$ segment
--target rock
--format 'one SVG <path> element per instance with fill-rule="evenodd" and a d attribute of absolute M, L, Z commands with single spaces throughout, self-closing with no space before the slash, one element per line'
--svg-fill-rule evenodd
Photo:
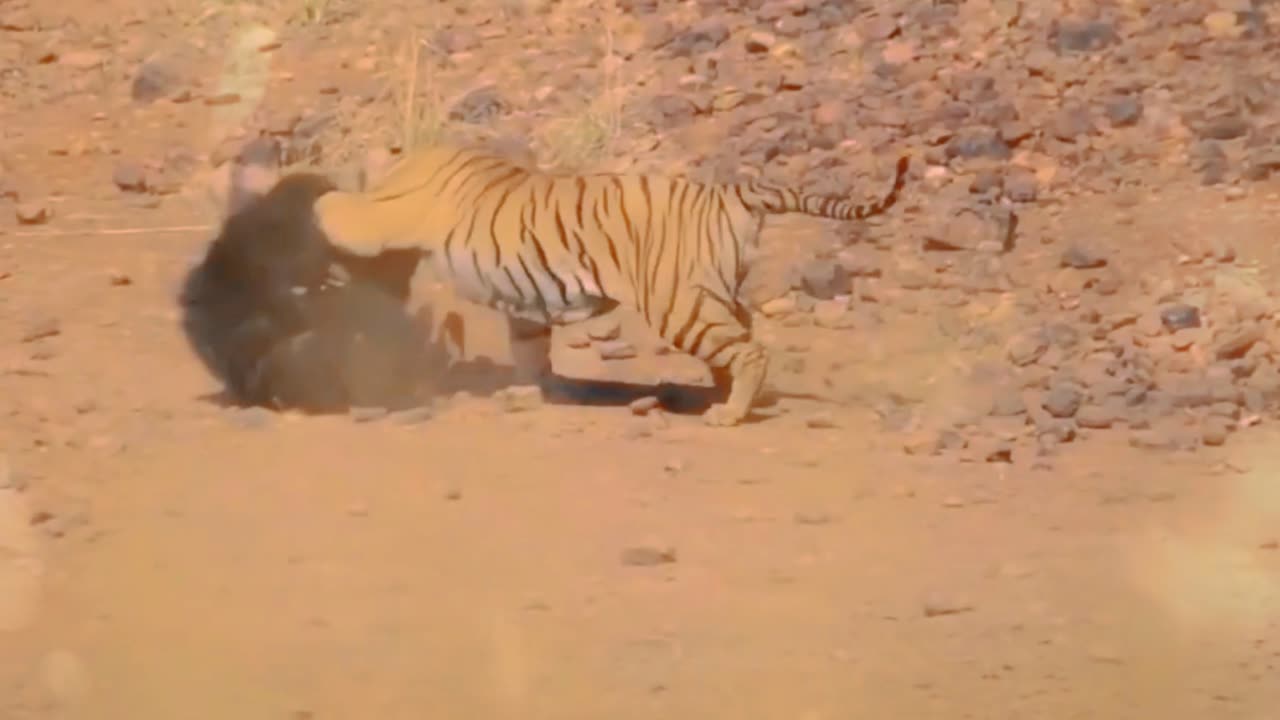
<path fill-rule="evenodd" d="M 622 565 L 634 567 L 649 567 L 675 563 L 677 559 L 677 554 L 674 548 L 659 548 L 648 546 L 637 546 L 624 549 L 620 554 L 619 558 Z"/>
<path fill-rule="evenodd" d="M 1038 182 L 1034 173 L 1024 168 L 1012 168 L 1004 178 L 1003 186 L 1004 196 L 1013 202 L 1022 203 L 1034 202 L 1038 194 Z"/>
<path fill-rule="evenodd" d="M 697 23 L 690 28 L 678 34 L 666 44 L 666 50 L 676 57 L 689 57 L 710 52 L 714 50 L 727 40 L 730 35 L 729 25 L 723 20 L 712 16 Z"/>
<path fill-rule="evenodd" d="M 1115 42 L 1117 38 L 1114 28 L 1108 22 L 1067 19 L 1055 23 L 1050 32 L 1051 42 L 1058 53 L 1092 53 L 1103 49 Z"/>
<path fill-rule="evenodd" d="M 1075 420 L 1080 427 L 1094 429 L 1102 429 L 1109 428 L 1120 418 L 1115 408 L 1106 405 L 1090 404 L 1082 406 L 1075 415 Z"/>
<path fill-rule="evenodd" d="M 1081 391 L 1072 384 L 1059 382 L 1053 385 L 1045 395 L 1042 401 L 1042 407 L 1053 417 L 1063 419 L 1071 418 L 1075 416 L 1080 407 L 1083 397 Z"/>
<path fill-rule="evenodd" d="M 136 102 L 147 104 L 163 98 L 176 96 L 184 83 L 182 75 L 170 64 L 157 58 L 142 63 L 135 74 L 131 89 L 131 97 Z"/>
<path fill-rule="evenodd" d="M 974 210 L 965 208 L 938 217 L 937 222 L 924 232 L 923 244 L 924 250 L 935 251 L 974 250 L 985 243 L 995 240 L 996 246 L 1002 246 L 997 228 L 988 218 L 984 217 Z"/>
<path fill-rule="evenodd" d="M 994 392 L 992 398 L 992 408 L 990 414 L 994 417 L 1015 417 L 1026 413 L 1026 404 L 1020 392 L 1015 387 L 1001 387 Z"/>
<path fill-rule="evenodd" d="M 541 388 L 535 385 L 526 385 L 506 387 L 494 394 L 499 402 L 504 412 L 511 413 L 525 412 L 538 409 L 544 404 L 544 398 Z"/>
<path fill-rule="evenodd" d="M 1049 342 L 1047 335 L 1041 330 L 1032 330 L 1020 333 L 1012 338 L 1006 346 L 1006 355 L 1013 364 L 1019 366 L 1027 366 L 1037 361 L 1048 350 Z"/>
<path fill-rule="evenodd" d="M 1073 244 L 1064 251 L 1060 259 L 1060 264 L 1065 267 L 1080 269 L 1087 269 L 1103 267 L 1107 264 L 1107 259 L 1092 251 L 1078 245 Z"/>
<path fill-rule="evenodd" d="M 604 360 L 623 360 L 637 357 L 638 352 L 634 345 L 624 340 L 612 340 L 602 342 L 597 345 L 597 351 L 600 358 Z"/>
<path fill-rule="evenodd" d="M 39 340 L 59 335 L 61 331 L 60 321 L 53 317 L 41 317 L 28 322 L 25 328 L 20 335 L 19 340 L 23 343 L 30 343 Z"/>
<path fill-rule="evenodd" d="M 854 327 L 857 323 L 857 317 L 848 311 L 848 307 L 845 302 L 837 300 L 823 300 L 816 303 L 813 310 L 814 321 L 817 326 L 828 329 L 848 329 Z"/>
<path fill-rule="evenodd" d="M 1167 432 L 1153 429 L 1133 430 L 1129 437 L 1129 443 L 1132 447 L 1145 449 L 1162 450 L 1173 450 L 1179 447 L 1178 439 Z"/>
<path fill-rule="evenodd" d="M 669 130 L 683 126 L 694 120 L 699 111 L 697 106 L 689 98 L 679 95 L 668 93 L 663 93 L 655 96 L 651 99 L 649 105 L 651 122 L 658 130 Z"/>
<path fill-rule="evenodd" d="M 1247 119 L 1240 115 L 1232 113 L 1218 116 L 1207 120 L 1199 129 L 1199 134 L 1202 138 L 1221 141 L 1232 140 L 1242 137 L 1250 131 L 1250 125 Z"/>
<path fill-rule="evenodd" d="M 1231 419 L 1215 415 L 1206 418 L 1201 427 L 1201 441 L 1207 446 L 1219 446 L 1223 445 L 1234 428 L 1235 424 Z"/>
<path fill-rule="evenodd" d="M 945 155 L 948 159 L 961 158 L 977 158 L 984 157 L 998 159 L 1007 159 L 1011 154 L 1010 147 L 997 130 L 990 128 L 967 128 L 958 133 L 947 142 L 945 148 Z"/>
<path fill-rule="evenodd" d="M 1079 106 L 1070 106 L 1064 108 L 1055 114 L 1050 122 L 1050 133 L 1054 138 L 1064 141 L 1073 142 L 1079 137 L 1093 133 L 1095 129 L 1093 120 L 1086 108 Z"/>
<path fill-rule="evenodd" d="M 1132 95 L 1124 95 L 1109 100 L 1105 106 L 1105 114 L 1113 127 L 1127 127 L 1135 125 L 1141 119 L 1143 107 L 1140 99 Z"/>
<path fill-rule="evenodd" d="M 798 307 L 796 299 L 790 295 L 786 295 L 766 301 L 761 305 L 760 309 L 761 313 L 770 318 L 783 316 L 791 314 L 797 311 Z"/>
<path fill-rule="evenodd" d="M 827 413 L 817 413 L 807 418 L 805 422 L 806 427 L 812 429 L 833 429 L 839 426 L 834 417 Z"/>
<path fill-rule="evenodd" d="M 652 396 L 647 396 L 637 399 L 629 404 L 629 409 L 633 415 L 642 416 L 646 416 L 655 410 L 660 409 L 661 406 L 659 398 Z"/>
<path fill-rule="evenodd" d="M 112 179 L 117 188 L 126 192 L 145 192 L 147 188 L 146 181 L 147 172 L 141 164 L 129 161 L 119 161 L 113 170 Z"/>
<path fill-rule="evenodd" d="M 949 598 L 936 595 L 925 600 L 922 606 L 922 615 L 927 618 L 932 618 L 958 614 L 975 611 L 976 607 L 972 603 L 954 598 Z"/>
<path fill-rule="evenodd" d="M 1263 333 L 1260 327 L 1254 326 L 1235 331 L 1218 342 L 1214 350 L 1215 357 L 1220 360 L 1226 360 L 1242 358 L 1255 344 L 1263 339 Z"/>
<path fill-rule="evenodd" d="M 474 90 L 468 93 L 452 106 L 448 114 L 449 120 L 470 124 L 484 124 L 510 112 L 512 107 L 502 96 L 495 86 L 486 86 Z"/>
<path fill-rule="evenodd" d="M 1201 327 L 1201 319 L 1199 309 L 1191 305 L 1179 303 L 1166 306 L 1160 310 L 1159 317 L 1165 328 L 1172 332 L 1184 328 Z"/>
<path fill-rule="evenodd" d="M 52 211 L 47 204 L 33 202 L 20 202 L 15 208 L 15 216 L 18 222 L 23 225 L 39 225 L 48 222 L 52 216 Z"/>
<path fill-rule="evenodd" d="M 760 31 L 755 31 L 748 34 L 745 43 L 745 49 L 750 53 L 766 53 L 777 44 L 777 38 L 771 33 Z"/>
<path fill-rule="evenodd" d="M 805 263 L 800 270 L 800 280 L 799 285 L 809 296 L 822 300 L 830 300 L 839 295 L 848 295 L 852 290 L 852 280 L 849 274 L 842 265 L 832 260 L 815 259 Z"/>

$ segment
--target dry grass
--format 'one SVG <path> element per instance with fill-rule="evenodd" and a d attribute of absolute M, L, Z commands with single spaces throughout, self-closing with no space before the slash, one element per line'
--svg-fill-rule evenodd
<path fill-rule="evenodd" d="M 613 156 L 622 130 L 622 110 L 624 90 L 620 79 L 622 60 L 614 47 L 619 14 L 615 0 L 608 0 L 603 4 L 605 41 L 600 94 L 587 102 L 581 111 L 550 121 L 543 130 L 540 139 L 549 156 L 547 165 L 561 170 L 576 171 L 595 166 Z"/>

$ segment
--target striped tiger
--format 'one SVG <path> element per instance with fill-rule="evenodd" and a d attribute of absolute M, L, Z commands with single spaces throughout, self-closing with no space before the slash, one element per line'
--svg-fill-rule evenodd
<path fill-rule="evenodd" d="M 760 182 L 709 184 L 680 177 L 604 174 L 571 176 L 542 173 L 516 164 L 497 154 L 471 147 L 443 144 L 420 149 L 403 158 L 380 182 L 363 192 L 330 192 L 316 200 L 316 222 L 335 247 L 358 256 L 371 257 L 390 250 L 417 249 L 432 256 L 438 274 L 451 280 L 459 296 L 505 313 L 518 383 L 541 385 L 550 375 L 551 326 L 584 320 L 622 304 L 636 310 L 665 342 L 706 362 L 719 389 L 729 389 L 726 401 L 712 405 L 703 416 L 709 426 L 732 426 L 746 418 L 764 382 L 768 361 L 766 350 L 751 337 L 750 314 L 737 299 L 747 270 L 747 253 L 757 245 L 765 215 L 793 212 L 840 220 L 865 219 L 893 207 L 904 184 L 909 157 L 899 159 L 891 190 L 877 201 L 859 205 L 842 198 L 814 196 Z"/>

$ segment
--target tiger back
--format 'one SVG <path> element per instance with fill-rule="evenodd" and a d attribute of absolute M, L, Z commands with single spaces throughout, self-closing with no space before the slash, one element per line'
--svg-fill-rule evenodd
<path fill-rule="evenodd" d="M 895 203 L 904 182 L 908 159 L 900 159 L 892 189 L 877 202 L 859 206 L 843 198 L 819 197 L 761 183 L 707 184 L 679 177 L 607 174 L 564 176 L 536 172 L 477 149 L 440 145 L 419 150 L 402 160 L 382 182 L 364 193 L 330 192 L 316 202 L 317 223 L 335 247 L 357 255 L 374 256 L 387 251 L 414 248 L 432 256 L 438 272 L 451 280 L 458 295 L 507 314 L 518 382 L 541 384 L 550 376 L 550 326 L 583 320 L 620 304 L 633 308 L 665 341 L 707 363 L 718 386 L 729 385 L 728 400 L 711 407 L 704 417 L 710 425 L 735 425 L 746 417 L 766 378 L 767 352 L 751 337 L 750 316 L 737 297 L 747 269 L 748 251 L 757 245 L 765 215 L 794 212 L 838 219 L 859 219 L 885 211 Z"/>

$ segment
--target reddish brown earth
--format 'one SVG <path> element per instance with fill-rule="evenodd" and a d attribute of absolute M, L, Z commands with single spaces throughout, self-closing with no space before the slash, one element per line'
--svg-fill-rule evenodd
<path fill-rule="evenodd" d="M 0 2 L 0 718 L 956 718 L 1274 718 L 1280 703 L 1280 329 L 1277 325 L 1280 16 L 1272 3 L 1235 1 L 861 3 L 812 0 L 413 3 L 292 0 L 262 3 Z M 549 165 L 773 177 L 823 191 L 877 194 L 901 151 L 916 157 L 905 200 L 883 223 L 853 227 L 789 216 L 769 221 L 753 294 L 776 397 L 739 428 L 707 428 L 693 414 L 551 404 L 479 392 L 436 399 L 434 413 L 306 415 L 224 407 L 210 399 L 220 388 L 183 339 L 178 287 L 221 223 L 225 175 L 246 143 L 353 183 L 411 141 L 441 130 L 507 141 Z M 592 333 L 558 330 L 554 360 L 559 374 L 641 383 L 708 380 L 697 361 L 661 352 L 632 316 L 596 320 Z M 507 362 L 499 317 L 454 303 L 467 318 L 468 355 Z M 242 69 L 223 85 L 236 37 L 257 21 L 278 34 L 249 41 Z M 635 358 L 601 359 L 624 342 Z M 447 286 L 426 298 L 447 306 Z"/>

